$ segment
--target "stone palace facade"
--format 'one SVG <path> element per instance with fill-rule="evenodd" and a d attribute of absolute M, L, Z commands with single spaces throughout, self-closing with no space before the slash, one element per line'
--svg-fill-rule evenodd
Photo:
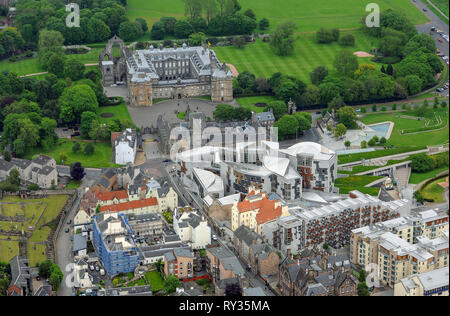
<path fill-rule="evenodd" d="M 206 45 L 194 47 L 189 47 L 185 44 L 181 47 L 165 48 L 161 45 L 158 49 L 151 46 L 147 49 L 131 52 L 129 48 L 125 46 L 120 38 L 114 36 L 100 55 L 100 61 L 104 86 L 110 86 L 118 82 L 122 82 L 127 85 L 129 101 L 132 106 L 151 106 L 154 99 L 195 97 L 204 96 L 210 96 L 213 102 L 228 102 L 233 100 L 233 77 L 231 72 L 224 63 L 220 63 L 213 50 L 209 49 Z M 121 57 L 112 58 L 112 50 L 113 45 L 120 45 Z"/>

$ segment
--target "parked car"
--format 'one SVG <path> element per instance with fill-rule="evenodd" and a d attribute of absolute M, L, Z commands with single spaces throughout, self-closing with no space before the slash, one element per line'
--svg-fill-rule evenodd
<path fill-rule="evenodd" d="M 95 271 L 99 272 L 100 271 L 100 267 L 98 266 L 96 266 L 95 269 Z"/>
<path fill-rule="evenodd" d="M 217 236 L 216 235 L 212 235 L 212 239 L 215 241 L 217 241 Z"/>
<path fill-rule="evenodd" d="M 95 267 L 94 269 L 94 265 L 90 265 L 89 268 L 91 271 L 94 271 Z"/>
<path fill-rule="evenodd" d="M 66 228 L 65 231 L 65 233 L 69 233 L 70 229 L 68 228 Z"/>
<path fill-rule="evenodd" d="M 69 219 L 68 221 L 67 221 L 68 226 L 69 225 L 73 222 Z"/>
<path fill-rule="evenodd" d="M 100 269 L 100 275 L 103 276 L 105 275 L 105 270 L 104 269 Z"/>

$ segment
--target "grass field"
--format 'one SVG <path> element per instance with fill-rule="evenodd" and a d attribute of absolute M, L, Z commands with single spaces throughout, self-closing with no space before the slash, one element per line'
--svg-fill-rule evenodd
<path fill-rule="evenodd" d="M 367 4 L 374 1 L 368 0 L 347 0 L 333 1 L 321 0 L 317 1 L 299 0 L 282 0 L 278 1 L 266 0 L 239 0 L 243 12 L 250 7 L 256 15 L 258 20 L 264 17 L 270 20 L 270 29 L 273 29 L 276 25 L 288 20 L 293 20 L 297 24 L 299 32 L 315 31 L 321 27 L 353 28 L 359 27 L 362 17 L 367 15 L 365 8 Z M 181 19 L 184 15 L 184 6 L 182 0 L 167 0 L 163 1 L 153 0 L 127 0 L 127 16 L 132 19 L 139 17 L 146 19 L 150 27 L 156 21 L 165 16 L 173 16 Z M 409 0 L 378 0 L 377 3 L 382 11 L 390 8 L 399 10 L 405 14 L 416 24 L 422 24 L 427 22 L 427 18 L 417 9 L 413 5 Z"/>
<path fill-rule="evenodd" d="M 431 2 L 435 5 L 444 13 L 448 16 L 449 16 L 449 1 L 447 0 L 431 0 Z"/>
<path fill-rule="evenodd" d="M 336 56 L 345 48 L 338 43 L 326 44 L 318 44 L 315 38 L 315 34 L 296 34 L 295 49 L 292 55 L 286 56 L 276 56 L 268 44 L 258 40 L 254 43 L 246 45 L 242 48 L 238 48 L 233 46 L 214 48 L 219 60 L 233 64 L 239 72 L 248 71 L 258 76 L 269 77 L 275 72 L 279 72 L 299 78 L 306 83 L 310 83 L 309 73 L 318 66 L 326 66 L 329 71 L 333 71 L 333 63 Z M 372 48 L 376 46 L 376 39 L 367 36 L 360 31 L 349 31 L 342 34 L 349 33 L 355 35 L 355 47 L 348 48 L 353 51 L 364 51 L 369 52 Z M 370 58 L 359 58 L 359 62 L 370 62 Z"/>
<path fill-rule="evenodd" d="M 435 145 L 447 143 L 449 139 L 449 128 L 447 123 L 446 127 L 435 131 L 427 131 L 411 134 L 401 134 L 401 130 L 409 130 L 424 127 L 424 121 L 420 121 L 406 118 L 399 117 L 400 114 L 393 115 L 388 113 L 378 113 L 374 114 L 370 114 L 365 116 L 360 119 L 364 124 L 371 124 L 389 121 L 395 122 L 394 128 L 390 137 L 387 142 L 387 145 L 392 145 L 404 147 L 407 146 L 416 146 Z M 441 109 L 435 110 L 430 107 L 429 111 L 437 111 L 444 121 L 444 120 L 448 122 L 448 109 Z M 410 112 L 402 112 L 401 115 L 415 115 L 412 111 Z"/>
<path fill-rule="evenodd" d="M 443 194 L 445 190 L 439 183 L 444 182 L 445 182 L 445 180 L 448 176 L 446 177 L 442 177 L 435 180 L 429 183 L 424 187 L 422 188 L 421 192 L 424 198 L 427 199 L 432 200 L 435 202 L 442 202 L 443 200 Z"/>
<path fill-rule="evenodd" d="M 19 254 L 19 242 L 16 240 L 9 241 L 5 240 L 0 240 L 0 262 L 9 262 L 10 259 Z"/>
<path fill-rule="evenodd" d="M 45 71 L 39 63 L 37 58 L 30 58 L 15 62 L 11 62 L 7 59 L 0 61 L 0 71 L 8 70 L 13 72 L 20 76 L 28 74 L 39 73 Z M 103 48 L 94 48 L 88 54 L 83 54 L 65 55 L 69 58 L 72 57 L 80 61 L 85 64 L 89 64 L 98 63 L 98 57 Z"/>
<path fill-rule="evenodd" d="M 76 162 L 82 162 L 83 167 L 102 168 L 113 167 L 118 165 L 111 162 L 112 148 L 109 142 L 101 142 L 94 143 L 95 149 L 94 154 L 89 156 L 84 154 L 83 149 L 86 143 L 80 142 L 82 149 L 79 153 L 73 153 L 72 149 L 74 141 L 66 139 L 59 139 L 58 145 L 49 151 L 45 151 L 41 148 L 35 148 L 34 150 L 27 154 L 25 158 L 31 160 L 33 156 L 42 153 L 50 156 L 54 158 L 58 164 L 61 164 L 60 154 L 65 153 L 68 157 L 64 164 L 69 165 Z"/>
<path fill-rule="evenodd" d="M 380 188 L 374 187 L 365 187 L 365 185 L 369 184 L 374 181 L 383 178 L 378 176 L 350 176 L 348 177 L 338 178 L 335 182 L 335 186 L 339 188 L 339 194 L 347 194 L 353 190 L 357 190 L 363 193 L 368 194 L 373 196 L 377 196 Z"/>
<path fill-rule="evenodd" d="M 44 242 L 48 240 L 51 230 L 48 224 L 52 222 L 60 213 L 68 198 L 68 195 L 55 195 L 46 198 L 27 200 L 21 199 L 17 197 L 4 197 L 1 202 L 11 202 L 16 204 L 2 204 L 2 211 L 5 216 L 25 215 L 28 220 L 24 223 L 6 222 L 4 221 L 0 222 L 0 228 L 10 230 L 28 230 L 29 227 L 36 225 L 34 230 L 31 236 L 28 240 L 28 247 L 27 251 L 31 266 L 35 266 L 38 263 L 46 259 L 46 247 Z M 3 241 L 7 237 L 0 234 L 0 261 L 9 261 L 11 258 L 19 253 L 19 246 L 18 241 Z M 36 221 L 42 213 L 39 223 Z M 6 206 L 7 212 L 4 211 Z M 31 202 L 31 204 L 24 204 Z"/>
<path fill-rule="evenodd" d="M 432 178 L 438 174 L 446 170 L 448 170 L 448 167 L 446 166 L 427 172 L 423 173 L 418 173 L 412 172 L 409 181 L 409 183 L 416 184 L 418 184 L 425 180 Z"/>
<path fill-rule="evenodd" d="M 264 107 L 260 107 L 254 106 L 254 104 L 259 103 L 266 103 L 266 104 L 277 99 L 272 96 L 255 96 L 253 97 L 240 97 L 235 99 L 240 106 L 249 108 L 252 111 L 259 113 L 264 111 Z"/>
<path fill-rule="evenodd" d="M 153 292 L 156 292 L 163 289 L 164 283 L 164 282 L 159 273 L 157 270 L 152 270 L 154 271 L 147 272 L 145 275 L 145 277 L 147 281 L 151 286 Z"/>
<path fill-rule="evenodd" d="M 99 108 L 100 112 L 99 114 L 106 113 L 110 113 L 114 114 L 114 116 L 110 118 L 105 118 L 100 116 L 100 121 L 103 123 L 107 123 L 115 119 L 119 119 L 128 121 L 133 122 L 128 110 L 128 109 L 125 103 L 124 102 L 119 105 L 113 106 L 103 106 Z"/>

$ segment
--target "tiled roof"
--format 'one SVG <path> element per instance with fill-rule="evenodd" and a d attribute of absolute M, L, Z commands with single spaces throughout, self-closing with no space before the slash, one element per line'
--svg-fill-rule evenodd
<path fill-rule="evenodd" d="M 116 198 L 120 200 L 123 199 L 128 199 L 128 194 L 126 190 L 122 190 L 118 191 L 102 192 L 97 192 L 97 198 L 102 201 L 110 201 Z"/>
<path fill-rule="evenodd" d="M 119 212 L 133 209 L 146 207 L 151 206 L 158 205 L 158 203 L 157 198 L 152 197 L 152 198 L 145 199 L 127 202 L 111 205 L 109 205 L 101 207 L 100 211 L 103 212 L 109 211 L 114 212 Z"/>
<path fill-rule="evenodd" d="M 266 196 L 262 199 L 257 201 L 251 202 L 248 198 L 241 202 L 239 202 L 237 206 L 240 213 L 251 211 L 259 209 L 258 214 L 256 216 L 256 221 L 260 224 L 273 220 L 282 215 L 282 206 L 275 207 L 276 202 L 279 202 L 275 200 L 269 200 Z"/>

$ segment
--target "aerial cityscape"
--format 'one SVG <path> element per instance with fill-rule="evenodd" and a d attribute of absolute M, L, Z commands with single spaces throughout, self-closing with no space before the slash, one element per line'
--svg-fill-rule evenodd
<path fill-rule="evenodd" d="M 0 0 L 0 296 L 167 296 L 179 303 L 169 307 L 181 311 L 276 311 L 275 297 L 324 296 L 449 296 L 449 0 L 347 0 L 333 1 L 279 0 Z M 224 302 L 216 306 L 207 297 Z"/>

